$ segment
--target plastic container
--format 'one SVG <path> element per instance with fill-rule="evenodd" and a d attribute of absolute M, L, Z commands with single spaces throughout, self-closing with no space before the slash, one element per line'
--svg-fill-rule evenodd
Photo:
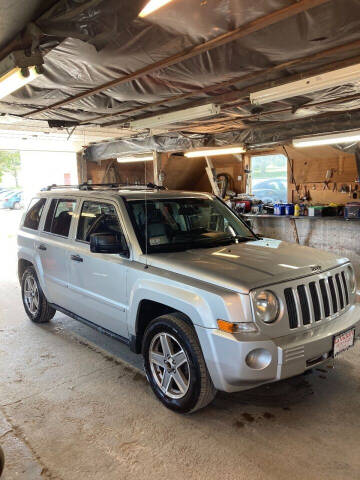
<path fill-rule="evenodd" d="M 294 204 L 286 204 L 285 207 L 285 215 L 288 215 L 293 216 L 294 214 L 294 208 L 295 210 Z"/>
<path fill-rule="evenodd" d="M 345 212 L 344 214 L 345 218 L 360 218 L 360 202 L 351 202 L 345 205 Z"/>
<path fill-rule="evenodd" d="M 296 204 L 294 207 L 294 216 L 298 217 L 299 215 L 300 217 L 300 205 Z"/>
<path fill-rule="evenodd" d="M 285 209 L 286 205 L 284 204 L 275 204 L 274 207 L 274 215 L 285 215 Z"/>
<path fill-rule="evenodd" d="M 308 216 L 315 217 L 322 216 L 324 206 L 309 206 L 308 209 Z"/>

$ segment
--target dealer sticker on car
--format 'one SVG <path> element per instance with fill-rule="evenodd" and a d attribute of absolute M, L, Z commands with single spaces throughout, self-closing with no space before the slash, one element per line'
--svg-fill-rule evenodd
<path fill-rule="evenodd" d="M 338 355 L 340 353 L 350 348 L 354 345 L 355 331 L 356 330 L 352 329 L 335 336 L 334 339 L 334 357 Z"/>

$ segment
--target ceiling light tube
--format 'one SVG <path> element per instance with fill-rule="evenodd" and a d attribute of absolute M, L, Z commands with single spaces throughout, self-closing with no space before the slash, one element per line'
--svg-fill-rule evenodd
<path fill-rule="evenodd" d="M 198 150 L 189 151 L 184 153 L 184 156 L 188 158 L 193 158 L 209 156 L 227 155 L 231 155 L 245 153 L 246 149 L 242 146 L 230 146 L 232 147 L 209 148 Z"/>
<path fill-rule="evenodd" d="M 200 106 L 154 116 L 143 119 L 135 120 L 130 123 L 130 128 L 135 129 L 153 128 L 157 127 L 185 121 L 189 121 L 201 118 L 208 117 L 216 115 L 220 113 L 220 106 L 213 104 L 208 104 Z"/>
<path fill-rule="evenodd" d="M 140 162 L 149 161 L 153 160 L 153 156 L 151 155 L 152 156 L 148 155 L 150 156 L 136 157 L 137 156 L 131 157 L 123 157 L 117 158 L 117 162 L 120 163 L 131 163 Z"/>
<path fill-rule="evenodd" d="M 358 82 L 360 79 L 360 64 L 350 66 L 303 79 L 297 81 L 250 93 L 250 100 L 253 105 L 261 105 L 276 101 L 290 98 L 315 92 L 345 84 Z"/>
<path fill-rule="evenodd" d="M 172 1 L 173 0 L 149 0 L 148 2 L 139 14 L 139 17 L 143 18 L 151 14 Z"/>
<path fill-rule="evenodd" d="M 39 75 L 35 66 L 29 68 L 23 69 L 19 68 L 15 68 L 1 77 L 0 78 L 0 99 L 5 97 L 19 89 L 32 81 L 39 76 Z"/>
<path fill-rule="evenodd" d="M 298 148 L 328 145 L 336 144 L 355 143 L 360 141 L 360 130 L 352 131 L 339 133 L 335 134 L 321 135 L 310 137 L 299 138 L 293 140 L 293 146 Z"/>

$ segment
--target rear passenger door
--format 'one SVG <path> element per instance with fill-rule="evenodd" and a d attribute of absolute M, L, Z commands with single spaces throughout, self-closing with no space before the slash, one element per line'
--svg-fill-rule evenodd
<path fill-rule="evenodd" d="M 97 233 L 112 233 L 120 236 L 123 231 L 116 205 L 110 201 L 94 200 L 84 200 L 81 206 L 75 239 L 73 243 L 73 249 L 69 254 L 69 294 L 71 298 L 71 311 L 89 321 L 123 337 L 128 339 L 128 331 L 126 322 L 128 303 L 126 284 L 126 279 L 129 259 L 118 254 L 90 253 L 90 235 Z"/>
<path fill-rule="evenodd" d="M 37 240 L 36 247 L 39 254 L 49 302 L 67 308 L 68 264 L 67 265 L 68 252 L 70 248 L 70 242 L 69 238 L 70 234 L 76 207 L 76 200 L 72 198 L 53 198 L 50 201 L 43 230 Z"/>

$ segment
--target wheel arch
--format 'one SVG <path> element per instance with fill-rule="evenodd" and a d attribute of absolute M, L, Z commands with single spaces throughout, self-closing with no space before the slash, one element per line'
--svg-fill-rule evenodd
<path fill-rule="evenodd" d="M 31 266 L 35 268 L 33 263 L 32 262 L 28 260 L 23 258 L 19 258 L 18 261 L 18 277 L 20 282 L 21 282 L 23 275 L 26 269 Z"/>
<path fill-rule="evenodd" d="M 163 303 L 149 299 L 143 299 L 139 302 L 136 317 L 135 334 L 131 336 L 130 345 L 131 350 L 137 353 L 141 353 L 143 340 L 145 331 L 150 322 L 156 318 L 166 314 L 176 314 L 183 321 L 193 327 L 193 323 L 190 317 L 182 311 L 175 308 L 165 303 Z"/>

